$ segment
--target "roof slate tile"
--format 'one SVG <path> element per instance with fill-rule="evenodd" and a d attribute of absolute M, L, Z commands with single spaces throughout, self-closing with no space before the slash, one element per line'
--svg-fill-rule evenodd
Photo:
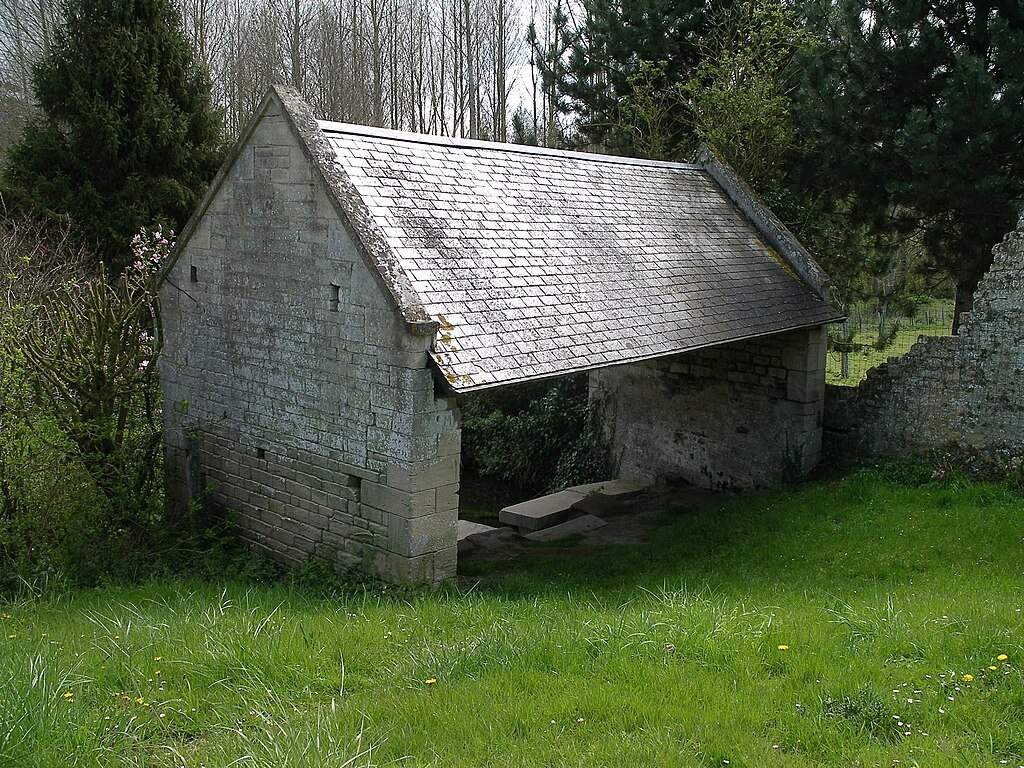
<path fill-rule="evenodd" d="M 840 314 L 782 264 L 755 227 L 703 168 L 687 164 L 648 163 L 606 156 L 563 153 L 400 134 L 333 123 L 319 123 L 340 167 L 361 199 L 427 315 L 444 323 L 434 345 L 433 359 L 455 391 L 467 391 L 670 354 L 745 338 L 831 322 Z"/>

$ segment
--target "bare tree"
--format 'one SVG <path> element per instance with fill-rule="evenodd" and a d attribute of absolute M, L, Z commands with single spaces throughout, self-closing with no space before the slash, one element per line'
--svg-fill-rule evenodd
<path fill-rule="evenodd" d="M 34 107 L 31 79 L 32 66 L 49 48 L 53 31 L 61 18 L 59 0 L 0 0 L 0 154 L 14 142 L 33 113 Z"/>

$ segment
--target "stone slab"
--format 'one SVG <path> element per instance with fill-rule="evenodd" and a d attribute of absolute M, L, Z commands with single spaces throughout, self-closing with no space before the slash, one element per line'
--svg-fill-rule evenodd
<path fill-rule="evenodd" d="M 459 556 L 467 556 L 476 551 L 493 552 L 499 552 L 508 551 L 522 537 L 510 527 L 502 527 L 472 534 L 465 538 L 460 538 L 457 545 Z"/>
<path fill-rule="evenodd" d="M 499 521 L 503 524 L 512 526 L 523 531 L 537 531 L 567 521 L 572 505 L 584 498 L 584 494 L 574 490 L 565 490 L 559 492 L 503 508 L 499 514 Z"/>
<path fill-rule="evenodd" d="M 575 486 L 568 489 L 585 495 L 596 494 L 623 499 L 631 498 L 638 495 L 644 491 L 646 486 L 628 479 L 616 479 Z"/>
<path fill-rule="evenodd" d="M 535 531 L 525 535 L 526 539 L 537 542 L 547 542 L 565 538 L 572 535 L 584 533 L 606 525 L 606 521 L 592 515 L 584 515 L 542 530 Z"/>
<path fill-rule="evenodd" d="M 498 529 L 494 527 L 480 523 L 460 519 L 458 520 L 457 537 L 458 541 L 462 541 L 468 537 L 478 534 L 487 533 Z"/>

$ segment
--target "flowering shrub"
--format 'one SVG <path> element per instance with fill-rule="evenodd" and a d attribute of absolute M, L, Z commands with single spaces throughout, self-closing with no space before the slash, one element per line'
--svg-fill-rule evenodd
<path fill-rule="evenodd" d="M 0 489 L 7 537 L 3 560 L 37 568 L 54 566 L 84 582 L 111 568 L 110 558 L 127 556 L 152 530 L 162 508 L 161 440 L 157 365 L 161 339 L 157 290 L 160 270 L 173 245 L 173 233 L 142 230 L 130 243 L 135 261 L 115 280 L 102 273 L 87 278 L 82 270 L 54 271 L 45 282 L 39 279 L 39 255 L 11 253 L 2 266 L 8 320 L 0 331 L 0 372 L 4 389 Z M 56 508 L 62 482 L 75 487 L 73 498 L 62 499 L 71 509 Z M 34 479 L 29 483 L 23 461 L 31 455 Z M 0 240 L 12 234 L 10 227 L 0 232 Z M 67 548 L 74 541 L 77 553 Z"/>

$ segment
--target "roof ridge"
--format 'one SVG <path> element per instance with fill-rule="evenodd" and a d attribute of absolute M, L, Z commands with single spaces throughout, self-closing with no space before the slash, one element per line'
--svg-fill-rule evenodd
<path fill-rule="evenodd" d="M 528 154 L 577 159 L 596 162 L 701 171 L 707 170 L 699 163 L 656 160 L 573 150 L 565 150 L 525 144 L 519 144 L 421 133 L 326 120 L 316 120 L 320 128 L 326 135 L 341 134 L 387 139 L 404 142 L 469 149 L 478 149 L 499 152 Z"/>

